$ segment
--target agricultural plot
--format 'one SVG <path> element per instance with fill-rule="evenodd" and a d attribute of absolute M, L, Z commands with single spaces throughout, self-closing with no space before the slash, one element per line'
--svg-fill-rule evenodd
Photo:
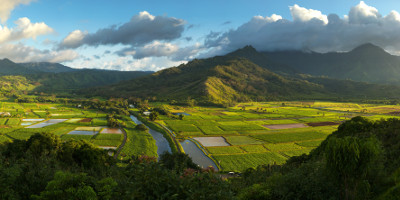
<path fill-rule="evenodd" d="M 223 135 L 225 131 L 220 128 L 217 126 L 211 126 L 201 125 L 196 126 L 205 134 L 208 135 Z"/>
<path fill-rule="evenodd" d="M 298 156 L 300 156 L 304 154 L 309 154 L 313 148 L 307 148 L 298 150 L 291 151 L 287 151 L 283 152 L 283 154 L 289 157 Z"/>
<path fill-rule="evenodd" d="M 6 123 L 6 125 L 11 126 L 18 126 L 20 122 L 20 119 L 16 118 L 9 118 Z"/>
<path fill-rule="evenodd" d="M 243 171 L 249 168 L 255 168 L 260 165 L 275 164 L 282 164 L 286 161 L 285 157 L 277 153 L 270 152 L 267 152 L 263 153 L 252 153 L 244 154 L 222 155 L 213 155 L 213 156 L 219 163 L 224 171 Z"/>
<path fill-rule="evenodd" d="M 5 125 L 8 119 L 6 118 L 0 118 L 0 125 Z"/>
<path fill-rule="evenodd" d="M 33 125 L 26 127 L 24 128 L 41 128 L 52 125 L 60 123 L 65 121 L 68 119 L 49 119 L 49 120 Z"/>
<path fill-rule="evenodd" d="M 296 142 L 296 144 L 301 146 L 304 147 L 318 147 L 321 143 L 323 140 L 314 140 L 312 141 L 308 141 Z"/>
<path fill-rule="evenodd" d="M 228 154 L 234 154 L 245 153 L 242 149 L 236 146 L 224 146 L 220 147 L 207 147 L 207 151 L 211 154 L 215 155 Z"/>
<path fill-rule="evenodd" d="M 269 125 L 265 125 L 263 126 L 269 129 L 286 129 L 299 128 L 303 128 L 307 127 L 307 125 L 298 123 L 299 124 L 281 124 Z"/>
<path fill-rule="evenodd" d="M 285 133 L 265 134 L 253 135 L 252 137 L 262 140 L 272 143 L 279 143 L 290 142 L 307 140 L 324 139 L 325 139 L 327 135 L 323 133 L 310 130 L 302 132 Z"/>
<path fill-rule="evenodd" d="M 0 143 L 9 142 L 12 140 L 6 136 L 2 135 L 0 135 Z"/>
<path fill-rule="evenodd" d="M 240 148 L 241 148 L 245 151 L 249 153 L 260 153 L 270 151 L 263 146 L 265 145 L 246 145 L 244 146 L 240 146 Z"/>
<path fill-rule="evenodd" d="M 273 152 L 280 152 L 287 151 L 300 150 L 304 148 L 294 143 L 283 143 L 275 144 L 267 143 L 269 144 L 264 144 L 264 147 L 269 150 Z"/>
<path fill-rule="evenodd" d="M 94 135 L 90 135 L 74 134 L 65 134 L 61 136 L 61 139 L 64 140 L 72 140 L 70 139 L 79 140 L 85 140 L 90 141 L 93 136 Z"/>
<path fill-rule="evenodd" d="M 120 134 L 124 133 L 119 129 L 117 128 L 106 128 L 102 129 L 100 133 L 111 134 Z"/>
<path fill-rule="evenodd" d="M 74 130 L 70 132 L 69 131 L 68 135 L 88 135 L 92 136 L 97 134 L 99 132 L 95 131 L 90 131 L 78 130 Z"/>
<path fill-rule="evenodd" d="M 264 143 L 264 141 L 258 140 L 251 137 L 245 136 L 225 136 L 226 141 L 232 145 L 247 145 L 256 144 L 260 144 Z"/>
<path fill-rule="evenodd" d="M 230 144 L 226 142 L 225 138 L 221 137 L 196 137 L 192 138 L 194 139 L 199 142 L 200 142 L 202 146 L 208 147 L 223 146 L 230 146 Z"/>

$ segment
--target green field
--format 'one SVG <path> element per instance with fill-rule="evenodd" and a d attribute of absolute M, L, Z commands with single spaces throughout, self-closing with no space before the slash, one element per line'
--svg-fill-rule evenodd
<path fill-rule="evenodd" d="M 323 126 L 295 128 L 291 127 L 284 129 L 268 129 L 263 125 L 302 124 L 324 122 L 339 122 L 355 116 L 363 115 L 372 120 L 378 120 L 383 118 L 400 117 L 390 114 L 400 111 L 400 106 L 394 105 L 383 105 L 325 102 L 252 102 L 248 103 L 241 103 L 235 106 L 227 108 L 211 107 L 195 107 L 173 106 L 163 103 L 155 103 L 154 105 L 162 106 L 172 113 L 177 112 L 185 112 L 191 115 L 178 119 L 174 116 L 161 115 L 157 123 L 163 124 L 173 132 L 178 139 L 185 139 L 197 136 L 223 136 L 231 146 L 219 146 L 203 148 L 222 166 L 224 171 L 240 171 L 249 167 L 255 167 L 260 164 L 282 163 L 290 157 L 309 153 L 313 149 L 317 147 L 329 134 L 336 130 L 338 126 Z M 6 127 L 0 129 L 0 142 L 16 139 L 26 139 L 37 132 L 48 132 L 60 136 L 63 141 L 71 139 L 80 140 L 86 140 L 98 146 L 106 146 L 119 147 L 123 139 L 123 134 L 70 135 L 66 134 L 73 130 L 98 131 L 107 126 L 107 113 L 98 110 L 77 108 L 76 105 L 68 105 L 53 103 L 26 103 L 0 102 L 2 112 L 8 112 L 12 115 L 0 119 L 0 126 Z M 157 148 L 154 140 L 148 132 L 136 130 L 133 122 L 126 116 L 118 121 L 126 123 L 127 141 L 120 154 L 120 158 L 126 159 L 132 156 L 144 155 L 157 156 Z M 25 118 L 62 119 L 68 119 L 67 121 L 41 128 L 28 129 L 20 126 L 21 120 Z M 83 123 L 78 121 L 90 117 L 93 121 Z"/>
<path fill-rule="evenodd" d="M 308 123 L 331 122 L 339 122 L 361 114 L 373 120 L 394 117 L 388 112 L 400 111 L 400 106 L 327 102 L 297 102 L 259 102 L 241 103 L 235 106 L 227 108 L 170 106 L 165 104 L 162 105 L 171 112 L 186 112 L 191 116 L 185 116 L 183 120 L 175 119 L 163 115 L 158 122 L 165 125 L 175 133 L 177 137 L 183 139 L 188 137 L 203 136 L 223 136 L 231 146 L 219 147 L 209 147 L 205 148 L 217 162 L 221 162 L 222 170 L 230 170 L 239 171 L 248 167 L 255 167 L 257 163 L 262 162 L 253 161 L 265 154 L 270 156 L 274 155 L 279 158 L 277 163 L 282 162 L 292 156 L 296 156 L 309 153 L 312 149 L 316 147 L 330 134 L 337 129 L 338 126 L 319 126 L 312 124 L 314 127 L 306 125 Z M 263 125 L 283 125 L 285 124 L 303 124 L 306 126 L 301 128 L 296 128 L 285 126 L 286 129 L 268 129 Z M 222 164 L 225 162 L 231 164 Z"/>
<path fill-rule="evenodd" d="M 277 153 L 270 152 L 267 152 L 263 153 L 251 153 L 245 154 L 223 155 L 213 155 L 214 158 L 219 162 L 222 167 L 224 171 L 243 171 L 248 168 L 254 168 L 260 165 L 275 164 L 282 164 L 285 162 L 286 158 L 283 156 Z"/>

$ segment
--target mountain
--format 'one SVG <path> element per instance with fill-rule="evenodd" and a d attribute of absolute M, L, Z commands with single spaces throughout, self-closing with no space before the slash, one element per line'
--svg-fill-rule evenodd
<path fill-rule="evenodd" d="M 235 102 L 246 101 L 251 101 L 317 99 L 338 100 L 338 98 L 350 98 L 354 99 L 375 98 L 396 98 L 400 97 L 400 87 L 371 84 L 358 82 L 347 80 L 340 80 L 302 75 L 290 75 L 278 74 L 258 65 L 242 56 L 235 57 L 231 53 L 225 56 L 221 56 L 205 59 L 197 59 L 182 65 L 159 71 L 151 75 L 132 80 L 122 82 L 114 85 L 86 90 L 81 91 L 82 93 L 105 96 L 133 97 L 150 98 L 165 101 L 175 100 L 183 102 L 191 98 L 202 104 L 225 105 L 229 105 Z"/>
<path fill-rule="evenodd" d="M 266 69 L 276 73 L 283 74 L 293 74 L 297 72 L 296 70 L 289 66 L 285 64 L 280 63 L 273 61 L 273 58 L 263 53 L 258 52 L 254 47 L 248 45 L 243 48 L 237 50 L 226 55 L 226 57 L 237 58 L 243 58 L 247 59 L 256 64 Z"/>
<path fill-rule="evenodd" d="M 42 72 L 58 73 L 63 72 L 69 72 L 79 70 L 77 69 L 71 68 L 58 63 L 42 62 L 31 62 L 29 63 L 18 63 L 23 66 L 25 66 L 24 67 L 35 71 Z"/>
<path fill-rule="evenodd" d="M 34 69 L 27 68 L 19 64 L 15 63 L 10 60 L 6 58 L 1 60 L 0 61 L 0 76 L 5 75 L 16 75 L 29 74 L 38 73 L 40 72 Z"/>
<path fill-rule="evenodd" d="M 82 70 L 78 70 L 70 72 L 54 73 L 40 73 L 36 74 L 26 75 L 26 77 L 29 81 L 34 82 L 37 86 L 34 91 L 38 92 L 53 93 L 64 93 L 73 92 L 78 89 L 109 85 L 117 83 L 121 81 L 134 79 L 143 76 L 153 73 L 149 71 L 121 71 L 105 70 L 86 69 Z"/>
<path fill-rule="evenodd" d="M 381 48 L 372 44 L 364 44 L 348 52 L 341 52 L 321 53 L 311 52 L 291 51 L 269 52 L 263 52 L 263 54 L 267 56 L 275 62 L 284 64 L 289 66 L 300 73 L 310 74 L 316 76 L 325 76 L 337 79 L 350 79 L 355 81 L 359 81 L 384 84 L 393 84 L 400 85 L 400 57 L 389 54 Z"/>

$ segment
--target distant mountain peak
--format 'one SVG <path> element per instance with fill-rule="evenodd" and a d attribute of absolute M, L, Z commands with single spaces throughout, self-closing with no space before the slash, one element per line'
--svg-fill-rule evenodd
<path fill-rule="evenodd" d="M 230 53 L 227 55 L 234 56 L 240 56 L 253 55 L 258 53 L 258 52 L 253 46 L 249 45 L 246 46 Z"/>
<path fill-rule="evenodd" d="M 350 51 L 350 52 L 355 53 L 376 53 L 383 54 L 381 53 L 388 54 L 383 48 L 382 48 L 378 46 L 371 43 L 366 43 L 357 47 Z"/>

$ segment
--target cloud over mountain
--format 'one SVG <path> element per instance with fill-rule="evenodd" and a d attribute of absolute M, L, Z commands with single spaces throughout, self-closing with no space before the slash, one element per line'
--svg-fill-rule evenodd
<path fill-rule="evenodd" d="M 78 53 L 72 50 L 50 51 L 52 50 L 40 50 L 33 47 L 27 46 L 20 43 L 16 44 L 5 44 L 1 46 L 0 51 L 0 58 L 8 58 L 15 62 L 53 62 L 57 63 L 71 61 L 79 57 Z"/>
<path fill-rule="evenodd" d="M 372 43 L 382 47 L 390 51 L 400 51 L 400 19 L 400 14 L 396 11 L 392 11 L 387 16 L 382 16 L 377 9 L 368 5 L 362 1 L 357 5 L 352 7 L 347 15 L 341 18 L 335 14 L 326 15 L 316 10 L 303 8 L 297 5 L 289 7 L 292 16 L 292 20 L 284 19 L 278 15 L 273 15 L 269 17 L 255 16 L 248 22 L 240 26 L 236 29 L 222 33 L 217 36 L 214 35 L 207 37 L 205 44 L 208 48 L 214 48 L 215 54 L 222 54 L 242 47 L 246 45 L 252 45 L 257 49 L 262 51 L 285 50 L 311 50 L 320 52 L 337 51 L 347 51 L 359 45 L 366 43 Z"/>
<path fill-rule="evenodd" d="M 89 33 L 78 30 L 72 32 L 60 43 L 59 48 L 63 49 L 68 48 L 77 48 L 84 45 L 92 46 L 121 44 L 133 47 L 144 45 L 157 40 L 160 41 L 171 41 L 175 39 L 180 38 L 183 31 L 184 31 L 185 20 L 164 16 L 154 16 L 145 11 L 144 11 L 132 17 L 130 21 L 125 23 L 120 26 L 114 25 L 108 28 L 100 29 L 94 33 Z"/>

